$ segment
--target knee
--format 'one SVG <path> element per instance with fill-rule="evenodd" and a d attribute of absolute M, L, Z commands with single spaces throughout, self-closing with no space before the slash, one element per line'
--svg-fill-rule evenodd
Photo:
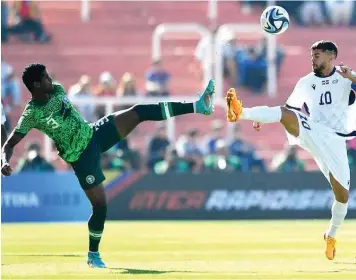
<path fill-rule="evenodd" d="M 282 116 L 290 113 L 290 110 L 285 107 L 281 106 L 283 107 L 280 107 L 282 112 Z"/>
<path fill-rule="evenodd" d="M 349 194 L 348 190 L 344 189 L 345 190 L 340 191 L 336 193 L 335 194 L 335 198 L 337 202 L 338 200 L 338 202 L 346 204 L 347 203 L 349 198 Z"/>
<path fill-rule="evenodd" d="M 329 177 L 330 177 L 330 181 L 334 194 L 336 202 L 337 201 L 341 203 L 347 203 L 349 198 L 349 191 L 340 184 L 334 177 L 330 172 Z"/>
<path fill-rule="evenodd" d="M 282 115 L 280 123 L 281 121 L 281 123 L 287 131 L 290 134 L 296 137 L 300 136 L 299 135 L 299 128 L 298 119 L 295 113 L 285 107 L 281 107 Z"/>

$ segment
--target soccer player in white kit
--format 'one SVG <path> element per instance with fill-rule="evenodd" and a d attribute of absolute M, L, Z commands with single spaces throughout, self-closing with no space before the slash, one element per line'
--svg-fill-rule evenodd
<path fill-rule="evenodd" d="M 318 41 L 312 45 L 311 50 L 312 72 L 298 81 L 293 92 L 283 107 L 273 107 L 261 106 L 250 108 L 242 108 L 242 103 L 237 97 L 235 89 L 229 89 L 226 98 L 228 112 L 227 117 L 230 122 L 235 122 L 239 120 L 251 120 L 255 129 L 259 132 L 262 123 L 272 123 L 279 122 L 285 127 L 290 144 L 297 144 L 309 152 L 314 158 L 320 169 L 331 185 L 335 198 L 331 210 L 332 216 L 328 230 L 324 233 L 324 239 L 326 243 L 325 255 L 330 260 L 334 259 L 336 244 L 336 232 L 343 222 L 347 213 L 348 198 L 350 183 L 350 172 L 347 155 L 346 140 L 356 136 L 356 127 L 355 123 L 356 107 L 351 105 L 355 102 L 355 93 L 351 90 L 352 83 L 356 84 L 356 73 L 345 65 L 333 66 L 339 52 L 335 43 L 328 41 Z M 305 103 L 308 114 L 304 114 L 300 111 Z"/>

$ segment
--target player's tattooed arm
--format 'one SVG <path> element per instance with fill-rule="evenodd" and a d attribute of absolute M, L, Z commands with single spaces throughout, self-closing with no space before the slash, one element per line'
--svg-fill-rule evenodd
<path fill-rule="evenodd" d="M 340 65 L 341 70 L 337 70 L 337 72 L 345 78 L 349 79 L 353 84 L 356 84 L 356 76 L 355 74 L 350 67 L 349 67 L 342 62 Z"/>
<path fill-rule="evenodd" d="M 5 176 L 10 176 L 12 172 L 9 162 L 12 156 L 14 147 L 24 138 L 24 135 L 17 133 L 12 132 L 9 137 L 5 143 L 3 148 L 1 161 L 2 161 L 1 169 L 1 173 Z"/>

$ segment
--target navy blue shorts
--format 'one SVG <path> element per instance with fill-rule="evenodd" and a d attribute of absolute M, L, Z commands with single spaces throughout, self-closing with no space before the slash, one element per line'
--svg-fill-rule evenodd
<path fill-rule="evenodd" d="M 94 131 L 92 138 L 83 152 L 77 161 L 72 163 L 71 164 L 79 181 L 80 184 L 84 190 L 93 188 L 103 182 L 105 179 L 101 166 L 101 153 L 102 153 L 108 150 L 120 141 L 120 137 L 115 124 L 115 119 L 113 115 L 109 115 L 104 117 L 91 125 Z"/>

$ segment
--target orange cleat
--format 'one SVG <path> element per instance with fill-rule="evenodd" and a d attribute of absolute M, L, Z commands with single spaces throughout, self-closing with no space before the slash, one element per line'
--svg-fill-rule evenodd
<path fill-rule="evenodd" d="M 330 260 L 333 260 L 335 256 L 336 252 L 336 239 L 332 237 L 330 237 L 325 234 L 324 235 L 324 239 L 326 243 L 326 247 L 325 252 L 326 257 Z"/>
<path fill-rule="evenodd" d="M 234 88 L 230 88 L 226 95 L 227 115 L 227 120 L 230 122 L 235 122 L 238 120 L 242 113 L 243 107 L 242 108 L 242 103 L 237 97 L 237 96 L 236 92 Z"/>

